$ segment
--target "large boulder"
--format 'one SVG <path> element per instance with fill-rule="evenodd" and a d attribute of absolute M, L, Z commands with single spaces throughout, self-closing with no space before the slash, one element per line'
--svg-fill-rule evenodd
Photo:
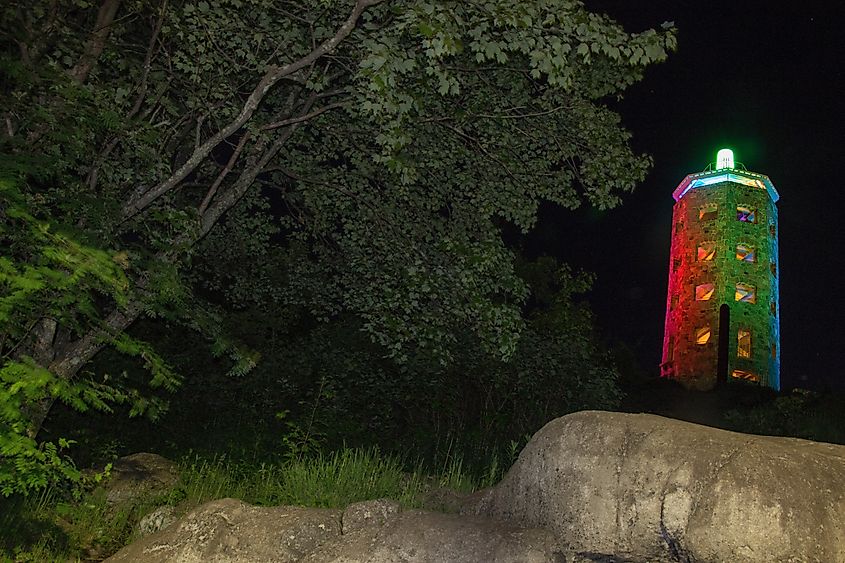
<path fill-rule="evenodd" d="M 553 420 L 535 434 L 501 483 L 479 494 L 464 509 L 465 513 L 494 517 L 522 527 L 547 529 L 554 533 L 559 551 L 599 557 L 602 553 L 632 560 L 706 562 L 845 562 L 845 447 L 797 439 L 755 436 L 725 431 L 650 415 L 584 411 Z"/>
<path fill-rule="evenodd" d="M 486 562 L 563 563 L 567 560 L 555 550 L 555 537 L 545 530 L 527 529 L 478 517 L 435 513 L 417 510 L 401 511 L 396 503 L 384 500 L 351 504 L 345 511 L 296 507 L 255 507 L 233 499 L 223 499 L 200 506 L 163 530 L 139 540 L 109 558 L 108 562 L 161 563 L 225 562 L 230 563 L 274 562 L 281 563 L 389 563 L 404 562 L 427 563 L 467 563 Z"/>
<path fill-rule="evenodd" d="M 142 452 L 122 457 L 114 462 L 109 477 L 104 483 L 107 501 L 111 504 L 120 504 L 130 502 L 137 499 L 164 493 L 171 489 L 179 480 L 179 475 L 176 463 L 157 454 Z"/>
<path fill-rule="evenodd" d="M 554 536 L 546 530 L 522 528 L 483 518 L 414 510 L 399 513 L 378 529 L 371 528 L 346 535 L 314 552 L 302 560 L 302 563 L 500 563 L 566 563 L 564 556 L 556 549 Z"/>

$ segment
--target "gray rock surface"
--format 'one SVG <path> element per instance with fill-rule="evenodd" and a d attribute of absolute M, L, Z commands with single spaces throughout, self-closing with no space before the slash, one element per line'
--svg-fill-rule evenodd
<path fill-rule="evenodd" d="M 422 503 L 422 507 L 428 510 L 439 512 L 456 513 L 460 511 L 470 494 L 456 491 L 447 487 L 438 486 L 430 489 L 423 495 Z"/>
<path fill-rule="evenodd" d="M 324 543 L 339 536 L 341 511 L 295 507 L 255 507 L 233 499 L 221 499 L 201 505 L 162 531 L 143 538 L 126 547 L 107 560 L 114 562 L 178 562 L 182 563 L 267 562 L 291 563 L 301 561 L 303 557 Z"/>
<path fill-rule="evenodd" d="M 104 485 L 107 495 L 107 501 L 111 504 L 118 504 L 134 500 L 143 496 L 152 495 L 166 492 L 176 484 L 179 478 L 176 464 L 160 455 L 142 452 L 120 458 L 114 462 L 110 476 Z"/>
<path fill-rule="evenodd" d="M 761 437 L 725 431 L 650 415 L 586 411 L 555 419 L 534 435 L 500 485 L 477 494 L 466 504 L 462 512 L 500 519 L 522 527 L 547 529 L 556 536 L 557 548 L 568 553 L 611 554 L 620 560 L 711 562 L 845 562 L 845 447 L 790 438 Z"/>
<path fill-rule="evenodd" d="M 383 500 L 351 504 L 345 511 L 294 507 L 254 507 L 233 499 L 223 499 L 202 505 L 162 531 L 143 538 L 121 550 L 106 561 L 142 563 L 165 562 L 171 563 L 218 562 L 243 563 L 261 562 L 344 563 L 442 563 L 446 562 L 463 563 L 490 562 L 513 563 L 566 563 L 566 559 L 554 550 L 555 538 L 550 532 L 537 529 L 528 530 L 478 517 L 435 513 L 416 510 L 401 512 L 395 502 Z"/>
<path fill-rule="evenodd" d="M 145 536 L 160 531 L 176 520 L 175 509 L 173 506 L 166 505 L 156 508 L 155 510 L 141 518 L 137 526 L 137 531 L 140 536 Z"/>
<path fill-rule="evenodd" d="M 538 529 L 524 529 L 483 518 L 413 510 L 398 513 L 379 529 L 369 528 L 343 536 L 336 541 L 325 545 L 302 560 L 305 563 L 464 563 L 565 563 L 566 559 L 554 548 L 555 540 L 551 533 Z"/>
<path fill-rule="evenodd" d="M 341 533 L 345 535 L 367 528 L 378 528 L 382 526 L 389 520 L 396 516 L 401 510 L 399 503 L 386 499 L 378 499 L 371 501 L 364 501 L 351 504 L 344 510 L 341 523 Z"/>
<path fill-rule="evenodd" d="M 396 502 L 383 499 L 352 504 L 343 511 L 294 507 L 254 507 L 232 499 L 217 500 L 196 508 L 177 521 L 121 550 L 108 561 L 163 562 L 432 563 L 520 563 L 711 563 L 845 563 L 845 446 L 734 433 L 656 416 L 587 411 L 553 420 L 533 437 L 500 485 L 468 496 L 449 495 L 450 503 L 462 505 L 461 515 L 401 509 Z"/>

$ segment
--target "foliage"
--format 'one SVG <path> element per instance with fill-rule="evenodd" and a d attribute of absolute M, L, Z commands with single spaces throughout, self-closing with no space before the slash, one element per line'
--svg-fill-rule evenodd
<path fill-rule="evenodd" d="M 260 352 L 262 360 L 246 379 L 225 376 L 225 364 L 203 353 L 203 339 L 189 333 L 177 340 L 171 337 L 171 328 L 159 322 L 141 322 L 133 332 L 138 337 L 149 340 L 186 378 L 170 409 L 155 426 L 141 420 L 116 426 L 110 418 L 97 415 L 77 416 L 59 409 L 54 425 L 75 430 L 69 435 L 80 443 L 80 461 L 97 460 L 118 441 L 117 454 L 141 450 L 177 454 L 185 448 L 267 458 L 279 455 L 291 458 L 344 446 L 378 447 L 387 452 L 401 454 L 411 449 L 432 468 L 439 468 L 458 455 L 468 462 L 466 470 L 478 475 L 494 461 L 506 467 L 516 449 L 549 420 L 580 409 L 615 409 L 620 399 L 615 368 L 595 334 L 592 316 L 583 299 L 591 278 L 546 258 L 517 265 L 533 296 L 526 314 L 527 326 L 510 362 L 490 357 L 471 335 L 464 335 L 452 354 L 455 360 L 446 367 L 431 352 L 419 347 L 404 365 L 397 365 L 361 331 L 361 320 L 349 315 L 318 325 L 306 318 L 280 324 L 272 306 L 255 306 L 225 317 L 225 331 L 238 334 L 247 346 Z M 119 358 L 109 353 L 95 362 L 95 369 L 113 369 Z M 248 271 L 254 266 L 246 261 L 241 266 Z"/>
<path fill-rule="evenodd" d="M 845 444 L 845 426 L 842 422 L 840 414 L 845 403 L 845 397 L 840 393 L 823 393 L 800 389 L 796 389 L 788 393 L 760 398 L 748 405 L 740 405 L 725 412 L 726 427 L 732 430 L 756 434 L 797 437 L 816 441 Z"/>
<path fill-rule="evenodd" d="M 403 366 L 373 360 L 376 350 L 368 349 L 355 336 L 354 325 L 344 329 L 345 336 L 321 336 L 319 330 L 313 332 L 310 346 L 316 349 L 295 350 L 284 364 L 306 370 L 297 380 L 307 382 L 320 379 L 331 393 L 321 408 L 318 426 L 325 432 L 330 432 L 329 444 L 344 440 L 362 444 L 374 439 L 382 446 L 399 450 L 410 446 L 430 459 L 445 456 L 450 449 L 462 452 L 467 459 L 490 460 L 495 455 L 501 456 L 512 441 L 522 442 L 552 418 L 581 409 L 612 409 L 618 402 L 617 376 L 609 359 L 602 353 L 594 332 L 592 317 L 586 305 L 575 300 L 589 287 L 589 278 L 545 258 L 519 267 L 537 298 L 514 355 L 506 362 L 486 354 L 482 342 L 465 335 L 457 345 L 453 363 L 440 367 L 436 356 L 421 350 Z M 299 394 L 311 398 L 313 382 Z"/>
<path fill-rule="evenodd" d="M 343 395 L 380 397 L 355 423 L 359 433 L 384 429 L 395 438 L 410 429 L 435 428 L 445 442 L 473 418 L 457 414 L 463 397 L 475 397 L 471 410 L 481 423 L 472 432 L 500 429 L 512 440 L 550 414 L 588 404 L 612 404 L 614 374 L 592 344 L 588 320 L 567 303 L 527 322 L 522 314 L 529 292 L 500 233 L 504 227 L 530 230 L 543 200 L 573 209 L 585 202 L 603 208 L 613 206 L 644 177 L 651 160 L 632 152 L 618 115 L 604 106 L 676 46 L 672 26 L 630 35 L 607 17 L 591 14 L 576 0 L 429 2 L 421 0 L 329 0 L 307 3 L 270 0 L 74 1 L 7 1 L 0 10 L 1 173 L 17 181 L 25 207 L 48 231 L 32 230 L 2 271 L 15 288 L 10 337 L 24 343 L 5 354 L 22 366 L 31 328 L 53 323 L 58 338 L 42 339 L 48 350 L 33 360 L 66 382 L 108 342 L 148 365 L 153 384 L 172 389 L 178 379 L 155 349 L 123 333 L 140 315 L 206 332 L 212 344 L 214 372 L 242 375 L 259 364 L 259 347 L 224 330 L 250 311 L 277 320 L 250 326 L 263 332 L 266 378 L 252 383 L 263 407 L 272 401 L 267 380 L 299 393 L 296 403 L 313 404 L 315 374 L 334 399 L 320 403 L 326 422 L 356 416 Z M 134 413 L 161 414 L 163 405 L 125 391 Z M 41 392 L 33 410 L 42 412 L 60 394 Z M 531 410 L 514 406 L 536 398 L 541 406 Z M 21 228 L 0 233 L 14 243 Z M 96 389 L 90 382 L 61 389 Z M 30 418 L 36 431 L 41 420 L 37 411 Z M 267 415 L 290 406 L 275 404 Z M 495 414 L 505 404 L 510 415 Z"/>
<path fill-rule="evenodd" d="M 46 317 L 54 319 L 72 331 L 83 332 L 98 321 L 97 296 L 110 297 L 118 306 L 126 304 L 128 285 L 127 277 L 121 266 L 122 255 L 107 252 L 81 242 L 70 233 L 64 233 L 46 220 L 36 218 L 32 213 L 32 207 L 16 185 L 8 180 L 0 178 L 0 242 L 6 250 L 0 258 L 0 335 L 6 352 L 20 344 L 31 330 L 34 321 Z"/>
<path fill-rule="evenodd" d="M 42 401 L 57 399 L 82 412 L 90 408 L 109 410 L 107 402 L 125 399 L 114 387 L 91 381 L 68 381 L 37 365 L 29 356 L 18 354 L 19 361 L 12 359 L 16 350 L 26 348 L 25 341 L 38 319 L 46 317 L 60 322 L 68 331 L 82 331 L 98 322 L 97 301 L 104 294 L 119 304 L 125 302 L 128 281 L 114 255 L 81 243 L 31 214 L 22 195 L 12 183 L 0 179 L 0 245 L 9 250 L 0 259 L 0 351 L 3 355 L 0 365 L 0 495 L 7 496 L 15 492 L 30 492 L 60 478 L 78 479 L 79 473 L 62 453 L 72 443 L 65 438 L 37 443 L 30 434 L 31 422 L 27 412 Z"/>
<path fill-rule="evenodd" d="M 105 377 L 98 381 L 89 377 L 73 380 L 61 377 L 39 365 L 28 354 L 37 354 L 28 339 L 39 321 L 46 318 L 63 327 L 65 333 L 82 333 L 102 326 L 101 311 L 104 300 L 109 299 L 119 307 L 126 304 L 129 287 L 123 254 L 101 250 L 81 242 L 77 236 L 35 216 L 38 207 L 28 200 L 13 183 L 0 179 L 0 243 L 9 250 L 0 259 L 0 349 L 3 355 L 0 365 L 0 494 L 27 493 L 60 479 L 78 479 L 80 475 L 68 458 L 62 454 L 73 442 L 61 437 L 53 441 L 36 441 L 32 435 L 30 412 L 40 403 L 57 400 L 82 413 L 92 409 L 110 413 L 114 404 L 130 403 L 132 416 L 144 414 L 155 419 L 165 407 L 161 401 L 144 397 L 136 390 L 121 385 L 120 378 Z M 142 358 L 152 377 L 149 386 L 174 389 L 179 379 L 162 358 L 145 343 L 124 333 L 104 331 L 101 338 L 125 354 Z"/>
<path fill-rule="evenodd" d="M 454 341 L 455 324 L 475 331 L 486 348 L 506 358 L 513 353 L 521 324 L 518 308 L 525 295 L 498 234 L 497 221 L 506 220 L 525 230 L 533 224 L 538 202 L 545 199 L 573 208 L 585 199 L 601 207 L 612 206 L 643 177 L 649 160 L 632 154 L 618 117 L 596 101 L 616 94 L 641 77 L 644 66 L 663 59 L 676 42 L 672 28 L 629 35 L 608 18 L 587 12 L 579 1 L 557 0 L 514 3 L 501 0 L 481 3 L 359 0 L 352 12 L 352 2 L 286 3 L 282 9 L 270 0 L 175 1 L 159 6 L 125 0 L 94 67 L 83 73 L 88 54 L 83 30 L 90 26 L 96 5 L 42 1 L 23 8 L 12 1 L 0 13 L 7 35 L 2 68 L 8 86 L 3 91 L 9 126 L 1 144 L 9 170 L 19 170 L 21 161 L 36 159 L 47 164 L 28 184 L 50 212 L 98 237 L 104 246 L 125 246 L 139 276 L 154 266 L 153 257 L 182 258 L 255 183 L 277 191 L 285 208 L 282 252 L 289 253 L 286 304 L 302 304 L 321 318 L 351 310 L 364 320 L 364 329 L 392 355 L 404 360 L 406 344 L 419 342 L 441 353 Z M 363 14 L 357 26 L 343 27 L 350 14 Z M 331 48 L 316 47 L 334 38 Z"/>
<path fill-rule="evenodd" d="M 38 443 L 27 434 L 29 420 L 25 416 L 25 406 L 50 395 L 86 407 L 85 398 L 101 404 L 104 394 L 80 385 L 70 385 L 35 365 L 9 362 L 0 369 L 0 495 L 5 496 L 19 492 L 25 493 L 42 488 L 57 479 L 79 479 L 79 474 L 71 462 L 60 453 L 73 443 L 61 437 L 57 441 Z"/>

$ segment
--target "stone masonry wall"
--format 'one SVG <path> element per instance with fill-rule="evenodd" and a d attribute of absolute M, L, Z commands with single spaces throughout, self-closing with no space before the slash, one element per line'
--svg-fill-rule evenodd
<path fill-rule="evenodd" d="M 728 345 L 728 379 L 743 377 L 755 378 L 759 384 L 779 388 L 779 332 L 777 230 L 777 208 L 766 190 L 734 182 L 724 182 L 689 190 L 674 206 L 666 321 L 661 372 L 663 376 L 676 378 L 690 388 L 710 389 L 716 385 L 719 338 L 719 309 L 724 303 L 730 310 Z M 737 282 L 755 287 L 755 302 L 737 301 Z M 696 287 L 707 283 L 714 284 L 712 296 L 706 300 L 696 300 Z M 754 250 L 755 262 L 737 259 L 737 245 L 743 245 Z M 738 221 L 738 205 L 755 210 L 755 222 Z M 750 333 L 751 346 L 739 354 L 739 330 Z M 703 248 L 703 256 L 699 258 L 699 245 Z M 706 338 L 707 326 L 711 334 Z"/>

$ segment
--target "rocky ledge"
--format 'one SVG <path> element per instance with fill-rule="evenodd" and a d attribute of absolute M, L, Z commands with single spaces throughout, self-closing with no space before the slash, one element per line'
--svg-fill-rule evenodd
<path fill-rule="evenodd" d="M 229 498 L 202 505 L 159 532 L 143 538 L 114 555 L 109 561 L 156 562 L 424 562 L 577 562 L 766 562 L 845 562 L 845 447 L 794 439 L 745 435 L 655 416 L 587 411 L 552 420 L 533 437 L 501 483 L 464 499 L 460 515 L 401 509 L 397 503 L 385 499 L 352 504 L 344 510 L 251 506 Z"/>

